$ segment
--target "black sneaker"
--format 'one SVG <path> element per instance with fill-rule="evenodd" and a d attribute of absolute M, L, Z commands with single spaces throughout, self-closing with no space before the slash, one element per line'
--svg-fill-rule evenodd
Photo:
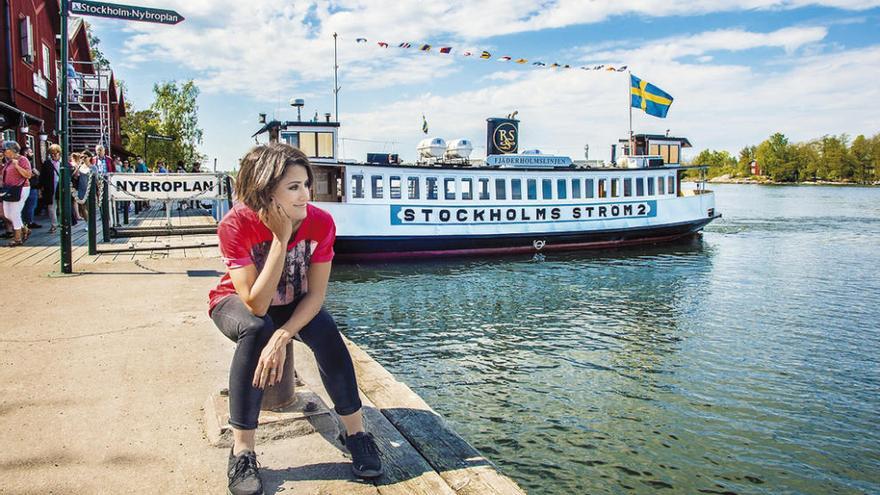
<path fill-rule="evenodd" d="M 237 456 L 233 456 L 231 449 L 228 464 L 228 478 L 229 476 L 228 491 L 228 495 L 262 495 L 264 494 L 255 452 L 248 450 L 244 451 Z"/>
<path fill-rule="evenodd" d="M 344 444 L 351 454 L 352 460 L 352 471 L 357 477 L 364 478 L 375 478 L 381 476 L 383 473 L 379 452 L 374 440 L 373 435 L 369 433 L 361 432 L 345 437 Z"/>

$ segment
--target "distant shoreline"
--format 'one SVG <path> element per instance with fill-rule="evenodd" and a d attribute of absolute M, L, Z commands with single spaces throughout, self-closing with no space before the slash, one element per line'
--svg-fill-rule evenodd
<path fill-rule="evenodd" d="M 762 185 L 801 185 L 824 186 L 842 186 L 865 187 L 879 187 L 880 183 L 863 184 L 851 182 L 831 181 L 827 181 L 819 180 L 815 181 L 787 182 L 774 181 L 765 177 L 734 178 L 727 175 L 723 175 L 706 180 L 708 183 L 717 184 L 739 184 Z"/>

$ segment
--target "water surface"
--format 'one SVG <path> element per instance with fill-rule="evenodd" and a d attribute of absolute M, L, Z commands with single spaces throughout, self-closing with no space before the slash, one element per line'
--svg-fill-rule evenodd
<path fill-rule="evenodd" d="M 880 239 L 880 188 L 717 185 L 717 208 L 725 217 L 707 227 L 701 239 L 668 246 L 570 254 L 548 253 L 542 262 L 528 256 L 410 263 L 335 266 L 328 304 L 343 331 L 449 420 L 453 428 L 532 494 L 579 493 L 706 493 L 777 494 L 880 493 Z"/>

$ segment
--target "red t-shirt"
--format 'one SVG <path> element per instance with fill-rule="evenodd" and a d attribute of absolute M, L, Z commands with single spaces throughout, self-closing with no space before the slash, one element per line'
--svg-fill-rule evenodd
<path fill-rule="evenodd" d="M 288 244 L 285 265 L 275 294 L 270 305 L 286 305 L 308 292 L 307 274 L 310 263 L 330 262 L 334 256 L 333 245 L 335 241 L 335 224 L 330 214 L 310 204 L 307 204 L 307 216 L 295 233 L 292 241 Z M 219 248 L 224 262 L 229 270 L 254 264 L 259 272 L 264 265 L 274 236 L 254 211 L 241 203 L 237 203 L 225 216 L 218 225 Z M 227 270 L 218 284 L 209 294 L 209 313 L 224 298 L 237 293 Z"/>
<path fill-rule="evenodd" d="M 2 181 L 4 186 L 17 186 L 28 185 L 27 179 L 25 179 L 11 161 L 7 161 L 3 170 L 3 174 Z M 21 155 L 18 159 L 18 166 L 27 170 L 31 170 L 31 165 L 27 158 Z"/>

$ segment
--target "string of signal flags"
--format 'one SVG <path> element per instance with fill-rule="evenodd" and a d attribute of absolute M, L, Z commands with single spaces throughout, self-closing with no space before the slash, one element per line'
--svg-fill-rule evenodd
<path fill-rule="evenodd" d="M 375 44 L 382 48 L 415 49 L 422 52 L 430 52 L 434 51 L 440 54 L 453 55 L 454 48 L 450 46 L 433 47 L 431 44 L 423 44 L 404 42 L 393 44 L 383 41 L 379 41 Z M 522 65 L 530 65 L 536 68 L 571 69 L 576 67 L 569 64 L 563 64 L 556 62 L 548 64 L 542 61 L 530 61 L 525 58 L 516 58 L 505 55 L 504 56 L 494 57 L 494 60 L 501 62 L 510 62 Z M 590 66 L 584 65 L 575 68 L 588 71 L 598 71 L 623 72 L 627 70 L 627 65 L 617 66 L 603 64 Z M 488 60 L 492 60 L 493 56 L 490 52 L 484 50 L 478 51 L 471 51 L 465 50 L 458 53 L 461 57 L 472 57 L 476 59 Z M 357 37 L 355 43 L 362 44 L 368 44 L 368 39 L 361 37 Z"/>

